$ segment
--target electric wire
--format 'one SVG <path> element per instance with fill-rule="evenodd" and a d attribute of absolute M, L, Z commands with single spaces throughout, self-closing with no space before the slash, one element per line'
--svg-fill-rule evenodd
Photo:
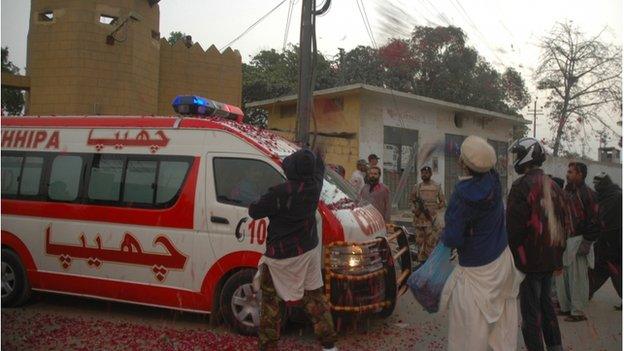
<path fill-rule="evenodd" d="M 283 0 L 280 2 L 273 8 L 247 28 L 239 35 L 233 39 L 227 44 L 223 46 L 220 50 L 221 51 L 225 49 L 230 46 L 241 38 L 257 25 L 265 19 L 282 5 L 289 0 Z"/>
<path fill-rule="evenodd" d="M 363 0 L 359 0 L 361 4 L 362 11 L 370 33 L 371 38 L 374 44 L 374 47 L 377 47 L 377 45 L 376 41 L 374 37 L 374 33 L 370 24 L 370 22 L 368 18 L 365 6 Z"/>
<path fill-rule="evenodd" d="M 362 10 L 359 0 L 355 0 L 362 19 L 363 21 L 364 26 L 371 42 L 374 48 L 377 49 L 377 46 L 375 41 L 371 30 Z"/>
<path fill-rule="evenodd" d="M 282 51 L 285 51 L 286 49 L 287 42 L 288 38 L 289 30 L 291 23 L 292 14 L 294 6 L 296 0 L 289 0 L 289 7 L 288 11 L 286 24 L 284 36 L 283 40 Z"/>

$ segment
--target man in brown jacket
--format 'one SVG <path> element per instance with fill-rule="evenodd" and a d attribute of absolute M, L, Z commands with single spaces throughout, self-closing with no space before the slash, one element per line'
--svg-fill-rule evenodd
<path fill-rule="evenodd" d="M 431 179 L 432 171 L 429 166 L 425 166 L 420 169 L 422 182 L 414 186 L 410 196 L 413 207 L 414 218 L 413 222 L 415 229 L 415 242 L 419 249 L 418 254 L 418 261 L 425 262 L 438 242 L 439 232 L 439 227 L 437 221 L 437 214 L 439 210 L 445 207 L 445 199 L 444 194 L 440 185 Z"/>
<path fill-rule="evenodd" d="M 371 166 L 367 175 L 367 182 L 361 190 L 360 193 L 360 202 L 367 202 L 373 205 L 382 215 L 386 223 L 389 223 L 391 219 L 390 216 L 391 205 L 390 200 L 390 193 L 388 188 L 380 182 L 381 170 L 378 166 Z"/>

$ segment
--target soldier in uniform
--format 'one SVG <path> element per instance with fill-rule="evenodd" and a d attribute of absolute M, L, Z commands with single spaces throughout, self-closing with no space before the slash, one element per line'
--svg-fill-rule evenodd
<path fill-rule="evenodd" d="M 440 185 L 431 179 L 432 171 L 429 166 L 425 166 L 420 169 L 422 182 L 414 186 L 411 195 L 411 201 L 414 206 L 413 212 L 414 214 L 414 219 L 413 223 L 416 231 L 415 239 L 419 249 L 417 257 L 418 261 L 424 262 L 433 250 L 437 243 L 440 229 L 436 222 L 437 212 L 441 209 L 445 207 L 445 197 Z"/>

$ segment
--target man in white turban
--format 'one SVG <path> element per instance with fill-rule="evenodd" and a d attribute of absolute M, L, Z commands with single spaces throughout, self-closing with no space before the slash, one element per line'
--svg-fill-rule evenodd
<path fill-rule="evenodd" d="M 445 215 L 446 226 L 440 240 L 448 247 L 457 248 L 459 263 L 447 281 L 440 306 L 449 308 L 449 325 L 448 350 L 456 350 L 487 351 L 488 347 L 494 350 L 515 350 L 517 346 L 518 322 L 518 293 L 523 274 L 516 269 L 508 243 L 499 175 L 493 168 L 496 162 L 495 150 L 482 138 L 475 136 L 468 136 L 462 145 L 460 159 L 465 175 L 455 187 Z"/>

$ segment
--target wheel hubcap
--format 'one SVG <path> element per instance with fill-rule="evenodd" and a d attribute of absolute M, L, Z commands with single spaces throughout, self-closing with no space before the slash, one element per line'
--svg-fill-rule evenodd
<path fill-rule="evenodd" d="M 1 297 L 4 298 L 13 292 L 15 285 L 15 274 L 13 268 L 5 262 L 1 262 Z"/>
<path fill-rule="evenodd" d="M 248 327 L 259 327 L 260 299 L 261 292 L 254 293 L 251 282 L 248 284 L 244 284 L 238 287 L 235 291 L 232 298 L 231 305 L 232 311 L 237 320 L 244 325 Z"/>

